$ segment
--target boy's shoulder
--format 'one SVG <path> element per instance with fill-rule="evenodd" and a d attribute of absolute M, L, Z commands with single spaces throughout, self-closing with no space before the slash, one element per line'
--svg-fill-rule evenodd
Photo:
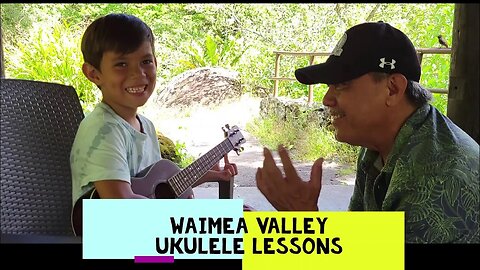
<path fill-rule="evenodd" d="M 99 103 L 92 112 L 89 113 L 81 122 L 79 128 L 77 132 L 77 136 L 95 136 L 99 133 L 105 135 L 112 132 L 112 131 L 116 134 L 128 134 L 128 124 L 119 116 L 111 109 L 105 104 Z"/>
<path fill-rule="evenodd" d="M 107 105 L 103 103 L 98 103 L 93 111 L 88 114 L 81 122 L 77 136 L 81 136 L 82 134 L 86 136 L 93 136 L 92 134 L 99 132 L 103 134 L 105 133 L 109 133 L 115 130 L 114 133 L 118 134 L 122 134 L 124 136 L 136 133 L 134 129 L 122 118 L 118 115 Z M 145 116 L 140 114 L 137 114 L 145 129 L 148 131 L 147 134 L 155 134 L 155 128 L 153 122 Z"/>
<path fill-rule="evenodd" d="M 102 123 L 113 123 L 118 122 L 119 115 L 118 117 L 113 110 L 109 109 L 108 105 L 106 105 L 100 102 L 101 103 L 97 104 L 93 111 L 87 114 L 83 120 L 82 120 L 80 125 L 83 126 L 89 127 L 101 124 Z"/>

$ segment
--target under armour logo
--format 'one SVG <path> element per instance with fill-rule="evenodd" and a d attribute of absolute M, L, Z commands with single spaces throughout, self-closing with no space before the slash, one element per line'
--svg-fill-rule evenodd
<path fill-rule="evenodd" d="M 381 63 L 380 62 L 379 67 L 384 68 L 385 65 L 390 65 L 390 69 L 395 69 L 395 65 L 394 65 L 396 62 L 393 58 L 391 62 L 387 62 L 386 63 L 385 58 L 382 58 L 380 59 Z"/>

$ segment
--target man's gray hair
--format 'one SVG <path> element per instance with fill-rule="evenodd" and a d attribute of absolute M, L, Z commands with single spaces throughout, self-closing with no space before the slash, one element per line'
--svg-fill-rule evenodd
<path fill-rule="evenodd" d="M 408 99 L 411 103 L 417 107 L 420 107 L 432 100 L 432 93 L 428 90 L 426 89 L 417 82 L 410 80 L 407 83 L 406 91 L 406 95 Z M 372 72 L 371 74 L 375 82 L 379 82 L 387 78 L 390 74 L 379 72 Z"/>
<path fill-rule="evenodd" d="M 426 89 L 417 82 L 409 80 L 407 84 L 406 93 L 408 98 L 410 102 L 412 102 L 415 106 L 420 107 L 432 100 L 432 93 L 428 90 Z"/>

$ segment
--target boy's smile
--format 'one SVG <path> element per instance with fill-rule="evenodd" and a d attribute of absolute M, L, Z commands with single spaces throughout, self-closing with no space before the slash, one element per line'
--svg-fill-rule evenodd
<path fill-rule="evenodd" d="M 134 95 L 138 94 L 142 94 L 146 89 L 147 85 L 143 85 L 145 86 L 133 87 L 126 88 L 126 91 L 130 93 L 130 94 L 134 94 Z"/>

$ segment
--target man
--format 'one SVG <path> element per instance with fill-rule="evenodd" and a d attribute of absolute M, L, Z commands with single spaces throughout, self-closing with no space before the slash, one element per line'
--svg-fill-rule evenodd
<path fill-rule="evenodd" d="M 405 34 L 385 22 L 359 24 L 347 30 L 325 63 L 298 69 L 295 73 L 297 80 L 304 84 L 326 83 L 329 88 L 322 102 L 331 112 L 337 140 L 361 147 L 357 164 L 356 183 L 349 207 L 353 211 L 405 211 L 405 234 L 407 243 L 422 243 L 479 242 L 479 145 L 463 131 L 428 102 L 432 95 L 419 84 L 421 70 L 413 44 Z M 299 211 L 318 210 L 317 203 L 321 188 L 322 158 L 317 159 L 312 167 L 311 181 L 304 181 L 298 177 L 286 150 L 280 146 L 278 150 L 284 167 L 285 177 L 276 165 L 269 150 L 265 149 L 263 167 L 258 169 L 256 176 L 258 188 L 277 210 L 295 210 Z"/>

